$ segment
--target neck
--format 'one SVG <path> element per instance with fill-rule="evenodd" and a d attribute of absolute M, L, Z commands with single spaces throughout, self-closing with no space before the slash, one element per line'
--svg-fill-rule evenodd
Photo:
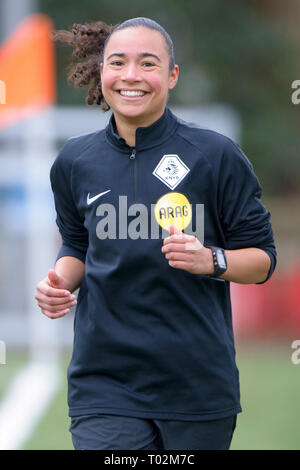
<path fill-rule="evenodd" d="M 161 117 L 164 111 L 160 112 L 155 115 L 151 116 L 145 120 L 144 118 L 139 121 L 137 118 L 131 121 L 116 113 L 114 113 L 117 134 L 124 139 L 129 146 L 135 147 L 136 143 L 136 129 L 139 127 L 148 127 Z"/>

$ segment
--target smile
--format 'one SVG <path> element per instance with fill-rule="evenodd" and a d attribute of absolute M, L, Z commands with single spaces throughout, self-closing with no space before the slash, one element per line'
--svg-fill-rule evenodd
<path fill-rule="evenodd" d="M 138 90 L 120 90 L 119 93 L 120 94 L 123 96 L 130 97 L 136 97 L 143 96 L 147 93 L 146 92 Z"/>

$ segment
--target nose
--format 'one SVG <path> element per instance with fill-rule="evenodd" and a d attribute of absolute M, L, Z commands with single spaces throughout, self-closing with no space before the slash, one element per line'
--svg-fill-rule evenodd
<path fill-rule="evenodd" d="M 138 68 L 135 63 L 129 63 L 126 67 L 123 72 L 122 79 L 123 81 L 132 82 L 136 82 L 141 80 L 141 79 Z"/>

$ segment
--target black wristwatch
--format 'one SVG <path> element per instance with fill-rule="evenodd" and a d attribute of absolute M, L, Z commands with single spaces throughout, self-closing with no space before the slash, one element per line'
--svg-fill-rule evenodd
<path fill-rule="evenodd" d="M 227 262 L 226 257 L 225 250 L 219 247 L 208 246 L 207 248 L 210 248 L 212 252 L 213 257 L 214 269 L 214 273 L 208 275 L 211 277 L 217 277 L 223 274 L 227 269 Z"/>

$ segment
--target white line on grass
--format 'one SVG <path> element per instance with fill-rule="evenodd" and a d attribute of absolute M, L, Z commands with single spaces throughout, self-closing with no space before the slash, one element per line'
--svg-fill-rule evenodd
<path fill-rule="evenodd" d="M 0 410 L 0 450 L 17 450 L 21 448 L 45 412 L 50 401 L 57 389 L 60 381 L 60 375 L 57 363 L 53 362 L 34 361 L 29 363 L 26 368 L 19 372 L 7 390 L 6 394 L 1 403 Z"/>

